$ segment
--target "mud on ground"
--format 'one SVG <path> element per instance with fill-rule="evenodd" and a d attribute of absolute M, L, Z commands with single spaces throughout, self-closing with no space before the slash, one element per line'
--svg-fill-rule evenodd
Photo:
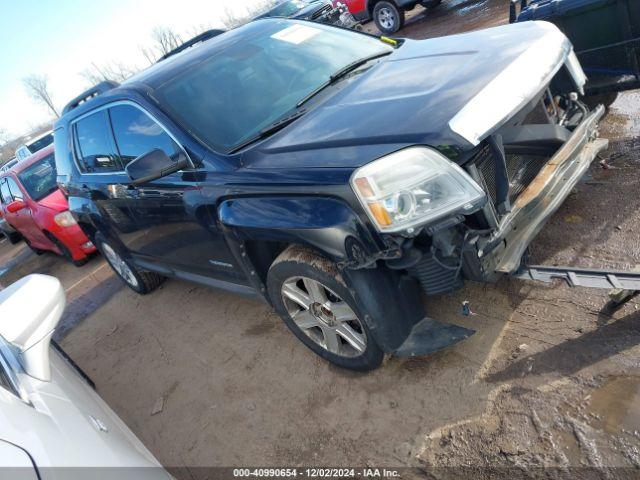
<path fill-rule="evenodd" d="M 320 360 L 299 343 L 264 303 L 171 279 L 151 295 L 141 297 L 123 287 L 100 257 L 78 270 L 49 254 L 37 257 L 20 245 L 15 247 L 0 241 L 0 283 L 5 285 L 34 270 L 59 276 L 67 292 L 69 304 L 60 332 L 63 346 L 96 383 L 98 391 L 164 464 L 171 467 L 268 465 L 275 466 L 430 466 L 429 474 L 436 478 L 489 475 L 489 470 L 467 471 L 443 467 L 507 467 L 509 477 L 520 467 L 529 476 L 573 474 L 577 476 L 633 474 L 639 466 L 640 315 L 636 298 L 618 308 L 608 305 L 607 292 L 505 280 L 496 285 L 469 284 L 455 294 L 425 300 L 431 317 L 478 330 L 476 335 L 454 347 L 426 357 L 407 360 L 389 359 L 381 369 L 366 376 L 340 370 Z M 539 263 L 632 269 L 640 263 L 640 221 L 638 187 L 640 158 L 639 93 L 621 95 L 600 130 L 613 144 L 592 169 L 532 246 L 534 260 Z M 402 33 L 415 38 L 447 34 L 506 22 L 508 2 L 501 0 L 471 1 L 447 0 L 430 14 L 417 7 Z M 198 471 L 181 470 L 179 478 L 200 478 Z M 469 301 L 473 315 L 461 316 L 462 301 Z M 627 467 L 609 472 L 584 467 Z M 163 410 L 152 414 L 159 398 L 163 399 Z"/>

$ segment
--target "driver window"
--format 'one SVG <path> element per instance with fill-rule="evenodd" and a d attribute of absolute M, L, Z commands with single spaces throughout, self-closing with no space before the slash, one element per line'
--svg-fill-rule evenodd
<path fill-rule="evenodd" d="M 109 111 L 115 140 L 122 163 L 125 166 L 134 159 L 155 149 L 160 149 L 176 162 L 184 155 L 181 149 L 166 132 L 163 128 L 140 109 L 129 105 L 119 105 L 112 107 Z"/>

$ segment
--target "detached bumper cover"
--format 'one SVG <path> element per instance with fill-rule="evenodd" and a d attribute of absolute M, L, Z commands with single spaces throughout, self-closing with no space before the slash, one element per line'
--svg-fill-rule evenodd
<path fill-rule="evenodd" d="M 528 246 L 551 216 L 556 212 L 588 169 L 598 153 L 607 148 L 609 140 L 597 138 L 597 123 L 604 114 L 604 107 L 598 106 L 575 130 L 569 139 L 550 160 L 531 183 L 514 202 L 511 212 L 503 218 L 496 233 L 492 237 L 487 244 L 492 246 L 482 261 L 486 271 L 494 271 L 499 273 L 512 274 L 518 270 L 522 257 Z"/>

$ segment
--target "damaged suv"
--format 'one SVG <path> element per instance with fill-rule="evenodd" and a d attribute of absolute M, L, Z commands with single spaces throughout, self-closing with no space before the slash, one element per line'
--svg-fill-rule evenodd
<path fill-rule="evenodd" d="M 461 287 L 465 280 L 491 282 L 517 271 L 531 241 L 608 142 L 597 138 L 597 123 L 604 109 L 589 110 L 578 100 L 586 79 L 567 38 L 551 23 L 531 22 L 424 41 L 382 39 L 333 27 L 283 19 L 266 19 L 232 30 L 156 65 L 123 84 L 102 84 L 75 98 L 54 127 L 59 179 L 75 218 L 124 282 L 140 294 L 152 291 L 166 276 L 263 296 L 304 344 L 326 360 L 350 369 L 369 370 L 379 366 L 385 354 L 420 355 L 451 345 L 471 335 L 473 331 L 426 318 L 420 293 L 442 294 Z"/>

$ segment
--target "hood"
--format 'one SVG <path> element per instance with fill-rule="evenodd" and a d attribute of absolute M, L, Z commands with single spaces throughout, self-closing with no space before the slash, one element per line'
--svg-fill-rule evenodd
<path fill-rule="evenodd" d="M 569 41 L 554 25 L 544 22 L 525 22 L 464 34 L 420 41 L 406 40 L 398 49 L 365 72 L 342 81 L 332 95 L 302 117 L 243 156 L 242 163 L 251 168 L 286 168 L 294 166 L 319 167 L 357 167 L 387 153 L 409 145 L 421 144 L 430 145 L 445 151 L 471 150 L 479 141 L 477 124 L 493 121 L 493 125 L 479 125 L 488 131 L 498 123 L 490 117 L 497 111 L 520 109 L 542 91 L 551 78 L 547 76 L 548 65 L 553 64 L 553 75 L 561 67 L 570 49 Z M 495 89 L 506 81 L 510 82 L 507 90 L 495 96 Z M 477 105 L 476 99 L 493 95 L 488 103 Z M 532 52 L 542 60 L 538 63 L 530 59 Z M 522 69 L 522 60 L 528 60 L 528 64 Z M 479 96 L 493 85 L 493 90 Z"/>
<path fill-rule="evenodd" d="M 52 193 L 37 202 L 40 205 L 55 211 L 58 212 L 62 212 L 68 210 L 69 208 L 67 200 L 59 188 Z"/>

